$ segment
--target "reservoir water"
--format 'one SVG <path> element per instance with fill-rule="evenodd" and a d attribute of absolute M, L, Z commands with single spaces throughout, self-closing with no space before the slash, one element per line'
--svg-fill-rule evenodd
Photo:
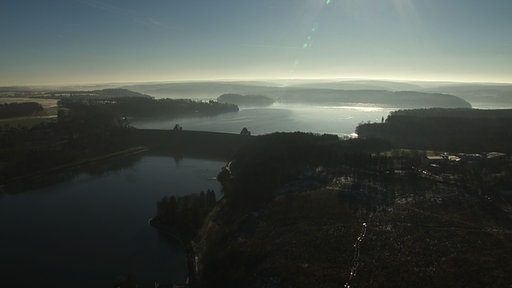
<path fill-rule="evenodd" d="M 195 193 L 209 189 L 220 191 L 219 183 L 212 179 L 225 163 L 221 161 L 198 159 L 182 159 L 177 162 L 173 157 L 145 156 L 130 167 L 100 175 L 82 174 L 71 180 L 56 185 L 14 195 L 3 195 L 0 199 L 0 225 L 1 229 L 0 248 L 0 281 L 2 287 L 111 287 L 114 280 L 121 275 L 136 277 L 140 287 L 154 287 L 154 281 L 183 283 L 186 279 L 186 261 L 183 249 L 177 242 L 169 242 L 146 222 L 156 213 L 156 202 L 165 196 Z"/>
<path fill-rule="evenodd" d="M 154 281 L 183 283 L 186 279 L 185 253 L 178 242 L 161 237 L 146 221 L 156 213 L 156 202 L 165 196 L 190 194 L 212 189 L 218 193 L 220 189 L 219 183 L 212 179 L 226 162 L 222 161 L 184 158 L 178 160 L 171 157 L 146 155 L 128 167 L 102 174 L 81 174 L 70 180 L 46 187 L 14 195 L 1 195 L 0 200 L 0 285 L 7 287 L 111 287 L 114 280 L 120 275 L 133 276 L 141 287 L 154 287 Z M 184 129 L 193 130 L 239 133 L 244 126 L 255 135 L 279 131 L 289 132 L 294 131 L 348 135 L 354 133 L 356 125 L 361 122 L 380 122 L 392 110 L 375 107 L 314 107 L 274 105 L 267 108 L 245 108 L 238 112 L 209 117 L 151 121 L 134 121 L 133 125 L 140 128 L 170 129 L 178 122 Z"/>
<path fill-rule="evenodd" d="M 357 125 L 362 122 L 379 122 L 395 109 L 377 107 L 373 106 L 313 106 L 295 105 L 273 104 L 272 106 L 263 108 L 242 108 L 237 112 L 227 113 L 211 117 L 183 118 L 168 120 L 136 120 L 131 124 L 138 128 L 167 129 L 172 129 L 177 122 L 186 130 L 211 131 L 219 132 L 238 133 L 245 127 L 254 135 L 276 132 L 292 132 L 299 131 L 306 132 L 335 134 L 340 136 L 353 134 Z"/>

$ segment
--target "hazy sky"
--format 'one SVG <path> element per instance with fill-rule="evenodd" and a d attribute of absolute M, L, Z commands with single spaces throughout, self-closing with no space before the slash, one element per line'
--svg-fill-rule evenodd
<path fill-rule="evenodd" d="M 205 79 L 300 78 L 325 77 L 476 81 L 512 82 L 512 0 L 232 0 L 0 0 L 0 85 L 146 81 Z"/>

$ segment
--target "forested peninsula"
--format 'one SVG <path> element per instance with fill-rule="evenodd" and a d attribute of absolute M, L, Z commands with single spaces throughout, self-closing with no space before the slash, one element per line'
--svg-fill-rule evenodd
<path fill-rule="evenodd" d="M 188 227 L 185 235 L 194 235 L 189 243 L 189 287 L 338 287 L 342 286 L 373 287 L 379 286 L 466 287 L 508 285 L 511 268 L 502 264 L 512 261 L 512 257 L 504 252 L 512 249 L 511 199 L 508 193 L 512 187 L 512 160 L 509 153 L 492 152 L 496 146 L 484 138 L 476 138 L 482 151 L 469 153 L 453 150 L 464 146 L 450 146 L 450 150 L 437 150 L 435 135 L 426 133 L 423 149 L 403 149 L 401 144 L 374 137 L 344 140 L 332 135 L 298 133 L 276 133 L 253 137 L 244 144 L 218 175 L 224 194 L 213 208 L 208 208 L 200 201 L 185 207 L 182 200 L 161 200 L 156 215 L 165 215 L 169 226 Z M 495 128 L 510 124 L 507 111 L 475 111 L 434 109 L 396 112 L 384 124 L 395 121 L 394 117 L 414 115 L 428 119 L 434 114 L 456 120 L 458 130 L 466 123 L 465 132 L 476 123 L 470 119 L 485 119 L 493 115 Z M 205 215 L 199 226 L 196 218 L 173 217 L 171 212 L 180 207 L 180 215 Z M 190 223 L 180 223 L 181 219 L 195 219 Z"/>
<path fill-rule="evenodd" d="M 206 102 L 183 99 L 154 99 L 146 97 L 128 97 L 94 96 L 89 95 L 82 97 L 59 96 L 58 107 L 50 109 L 58 115 L 38 119 L 37 124 L 20 126 L 14 122 L 10 123 L 8 118 L 0 123 L 0 185 L 2 191 L 17 191 L 39 186 L 58 179 L 62 173 L 71 173 L 75 170 L 90 167 L 100 168 L 100 160 L 125 155 L 133 155 L 147 150 L 149 146 L 156 146 L 155 142 L 167 143 L 170 141 L 162 141 L 162 136 L 155 139 L 143 137 L 143 133 L 129 126 L 129 119 L 136 117 L 162 117 L 170 119 L 181 116 L 207 116 L 239 110 L 236 105 L 219 103 L 215 101 Z M 33 110 L 39 111 L 40 105 L 33 104 L 6 104 L 9 109 L 1 110 L 7 118 L 13 105 L 30 118 Z M 114 90 L 114 95 L 120 94 L 125 95 L 126 91 Z M 176 143 L 184 147 L 188 146 L 182 141 Z M 30 112 L 24 112 L 25 106 L 29 107 Z M 229 153 L 229 150 L 224 149 L 222 153 Z M 107 91 L 103 91 L 106 95 L 112 95 Z M 196 136 L 187 134 L 190 139 Z M 30 98 L 37 102 L 38 98 Z"/>
<path fill-rule="evenodd" d="M 425 149 L 461 152 L 478 152 L 487 151 L 512 152 L 512 109 L 489 110 L 469 109 L 425 109 L 401 110 L 392 112 L 383 123 L 370 123 L 358 125 L 356 132 L 361 138 L 378 138 L 388 141 L 397 147 L 415 149 Z"/>

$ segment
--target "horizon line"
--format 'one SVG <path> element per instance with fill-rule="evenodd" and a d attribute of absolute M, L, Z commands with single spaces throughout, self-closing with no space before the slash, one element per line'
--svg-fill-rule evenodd
<path fill-rule="evenodd" d="M 381 81 L 405 83 L 427 83 L 458 84 L 484 84 L 497 85 L 499 84 L 512 85 L 512 82 L 502 81 L 457 80 L 443 79 L 412 79 L 377 77 L 285 77 L 263 78 L 256 77 L 252 78 L 240 78 L 221 77 L 217 78 L 194 78 L 174 80 L 156 80 L 112 81 L 71 82 L 64 82 L 30 83 L 1 83 L 0 88 L 6 88 L 10 87 L 17 88 L 56 88 L 70 86 L 88 86 L 111 85 L 120 85 L 161 84 L 193 83 L 208 82 L 265 82 L 288 81 L 337 81 L 341 82 L 348 81 Z"/>

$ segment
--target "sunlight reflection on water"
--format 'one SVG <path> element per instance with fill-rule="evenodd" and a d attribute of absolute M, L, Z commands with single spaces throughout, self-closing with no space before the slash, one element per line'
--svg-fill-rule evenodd
<path fill-rule="evenodd" d="M 319 106 L 275 103 L 267 107 L 241 107 L 238 112 L 227 113 L 209 117 L 184 117 L 175 119 L 147 120 L 136 120 L 131 124 L 137 128 L 148 129 L 171 129 L 177 122 L 186 130 L 211 131 L 215 132 L 238 133 L 245 127 L 254 135 L 258 135 L 276 132 L 293 132 L 298 131 L 316 133 L 323 133 L 354 137 L 355 129 L 359 123 L 380 122 L 388 116 L 389 112 L 395 109 L 367 105 Z"/>
<path fill-rule="evenodd" d="M 360 111 L 369 112 L 383 111 L 385 109 L 381 107 L 369 106 L 322 106 L 319 108 L 326 109 L 344 109 Z"/>

